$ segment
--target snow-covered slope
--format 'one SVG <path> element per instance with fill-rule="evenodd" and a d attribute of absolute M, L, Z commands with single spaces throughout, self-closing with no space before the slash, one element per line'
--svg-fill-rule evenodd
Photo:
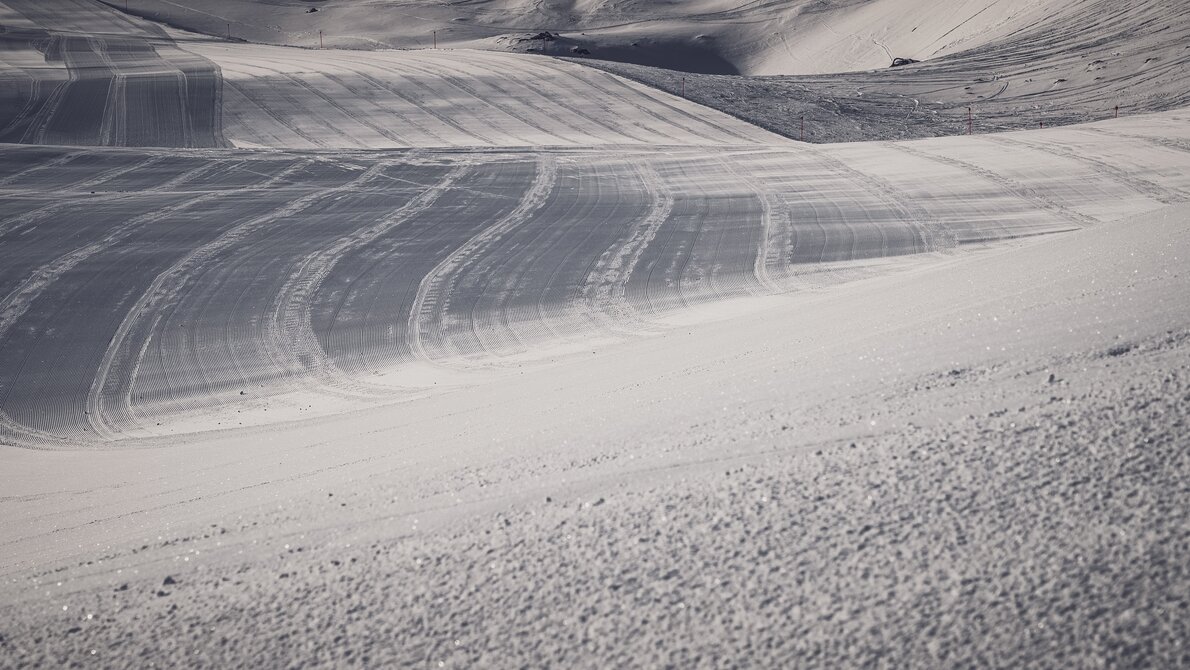
<path fill-rule="evenodd" d="M 793 138 L 801 138 L 805 119 L 805 140 L 815 142 L 879 140 L 963 134 L 970 128 L 977 133 L 1081 123 L 1122 115 L 1177 109 L 1190 104 L 1190 88 L 1185 84 L 1190 67 L 1190 4 L 1175 2 L 1123 2 L 1090 0 L 979 46 L 914 65 L 858 72 L 812 76 L 748 77 L 688 74 L 664 69 L 596 61 L 587 62 L 721 110 Z"/>
<path fill-rule="evenodd" d="M 6 0 L 0 4 L 0 142 L 95 145 L 212 147 L 225 144 L 221 135 L 221 86 L 218 70 L 207 61 L 178 47 L 158 25 L 131 18 L 89 0 Z"/>
<path fill-rule="evenodd" d="M 1190 584 L 1185 510 L 1190 334 L 1190 120 L 1186 108 L 1183 1 L 576 1 L 128 0 L 129 10 L 215 33 L 307 47 L 266 46 L 189 33 L 84 0 L 0 0 L 0 232 L 0 667 L 640 667 L 1177 667 L 1185 663 Z M 1166 110 L 1071 127 L 895 142 L 801 145 L 683 98 L 679 72 L 663 93 L 575 63 L 523 54 L 519 37 L 554 21 L 569 27 L 552 49 L 584 45 L 701 69 L 849 68 L 875 57 L 955 54 L 894 71 L 798 78 L 689 77 L 696 98 L 739 101 L 800 122 L 796 109 L 769 103 L 796 89 L 833 116 L 836 131 L 961 109 L 966 99 L 1086 117 L 1073 107 L 1133 96 L 1127 111 Z M 371 52 L 312 48 L 320 25 L 333 45 L 421 39 L 434 27 L 447 49 Z"/>
<path fill-rule="evenodd" d="M 0 34 L 0 79 L 7 84 L 0 93 L 0 141 L 70 145 L 207 147 L 228 145 L 283 148 L 354 148 L 643 144 L 701 144 L 780 143 L 780 138 L 729 116 L 622 78 L 557 60 L 491 52 L 455 51 L 346 52 L 267 47 L 167 35 L 158 27 L 85 0 L 56 0 L 46 3 L 6 0 L 6 16 L 13 17 L 13 29 Z"/>
<path fill-rule="evenodd" d="M 0 45 L 0 141 L 46 144 L 209 147 L 230 145 L 295 148 L 354 148 L 776 142 L 774 137 L 706 107 L 711 107 L 797 140 L 803 136 L 812 143 L 965 134 L 970 106 L 977 132 L 1066 124 L 1132 114 L 1176 109 L 1190 102 L 1184 75 L 1190 64 L 1190 7 L 1181 3 L 1089 1 L 1040 9 L 999 2 L 963 25 L 982 25 L 979 40 L 958 42 L 965 50 L 918 65 L 835 75 L 760 78 L 699 75 L 598 61 L 586 61 L 669 93 L 553 59 L 478 50 L 354 51 L 264 47 L 180 33 L 89 0 L 5 0 Z M 883 20 L 866 23 L 890 5 L 878 1 L 807 8 L 794 23 L 801 30 L 836 25 L 822 17 L 853 11 L 868 25 L 891 26 Z M 833 39 L 828 41 L 800 40 L 782 56 L 791 62 L 863 41 Z M 227 11 L 255 11 L 282 18 L 297 6 L 236 3 Z M 739 13 L 794 11 L 777 2 L 740 8 Z M 361 10 L 355 3 L 340 3 L 308 16 Z M 720 19 L 735 30 L 755 25 L 730 12 Z M 665 21 L 623 24 L 663 32 Z M 639 19 L 644 6 L 626 5 L 617 9 Z M 1017 18 L 985 25 L 1001 11 Z M 959 10 L 960 3 L 930 16 Z M 929 32 L 907 30 L 915 39 Z M 369 7 L 381 16 L 389 7 Z"/>
<path fill-rule="evenodd" d="M 762 310 L 495 377 L 453 393 L 338 418 L 119 447 L 49 452 L 0 448 L 4 551 L 0 553 L 1 654 L 15 667 L 114 666 L 492 667 L 731 666 L 745 659 L 765 667 L 1118 666 L 1177 667 L 1184 656 L 1186 591 L 1185 427 L 1190 419 L 1190 336 L 1187 205 L 1141 217 L 814 294 L 808 292 L 765 303 Z"/>
<path fill-rule="evenodd" d="M 322 414 L 426 393 L 424 370 L 484 368 L 652 333 L 740 299 L 820 287 L 926 261 L 967 245 L 1083 228 L 1184 200 L 1190 195 L 1187 125 L 1181 111 L 1073 129 L 892 144 L 812 147 L 787 141 L 727 115 L 581 65 L 532 56 L 457 49 L 357 52 L 254 45 L 180 34 L 86 0 L 1 0 L 3 21 L 9 119 L 4 138 L 76 148 L 11 147 L 4 152 L 0 217 L 0 406 L 4 440 L 26 444 L 110 440 L 281 418 L 308 412 L 312 398 Z M 1121 26 L 1183 15 L 1160 4 L 1119 10 Z M 987 47 L 999 63 L 1027 57 L 1031 31 Z M 86 144 L 233 147 L 274 151 L 86 150 Z M 1161 62 L 1146 70 L 1167 81 L 1178 64 Z M 818 9 L 875 12 L 878 2 Z M 738 12 L 783 12 L 779 3 L 738 8 Z M 731 12 L 720 20 L 746 25 Z"/>
<path fill-rule="evenodd" d="M 356 52 L 338 50 L 311 50 L 199 42 L 185 48 L 217 65 L 223 76 L 223 135 L 235 145 L 289 148 L 366 148 L 482 146 L 583 146 L 661 144 L 688 145 L 783 143 L 784 139 L 727 115 L 608 73 L 553 59 L 467 50 Z"/>
<path fill-rule="evenodd" d="M 1081 228 L 1190 199 L 1190 127 L 1179 113 L 1108 122 L 1083 128 L 881 145 L 689 147 L 334 154 L 82 150 L 10 147 L 3 165 L 0 270 L 0 410 L 7 419 L 0 435 L 7 442 L 46 444 L 151 435 L 334 411 L 426 393 L 419 370 L 486 368 L 664 330 L 674 321 L 717 312 L 724 301 L 821 287 L 933 259 L 960 246 Z"/>

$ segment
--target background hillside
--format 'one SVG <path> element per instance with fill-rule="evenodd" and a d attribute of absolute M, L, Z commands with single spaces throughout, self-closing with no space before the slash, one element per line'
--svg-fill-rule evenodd
<path fill-rule="evenodd" d="M 895 57 L 926 60 L 991 43 L 1013 33 L 1078 10 L 1082 2 L 1071 0 L 572 0 L 537 2 L 530 0 L 406 1 L 392 0 L 108 0 L 113 6 L 198 32 L 236 37 L 256 42 L 317 47 L 321 30 L 327 46 L 361 48 L 431 48 L 436 30 L 438 46 L 521 50 L 542 49 L 560 56 L 584 48 L 594 58 L 718 74 L 814 74 L 887 67 Z M 546 31 L 559 35 L 554 41 L 524 39 Z"/>

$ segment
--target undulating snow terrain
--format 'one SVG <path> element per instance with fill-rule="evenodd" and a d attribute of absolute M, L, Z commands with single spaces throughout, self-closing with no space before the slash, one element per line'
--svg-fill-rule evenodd
<path fill-rule="evenodd" d="M 577 2 L 243 2 L 0 0 L 0 420 L 0 667 L 125 666 L 660 666 L 1188 666 L 1187 412 L 1190 407 L 1190 145 L 1185 8 L 1176 2 Z M 964 96 L 984 96 L 987 115 L 1014 119 L 1025 108 L 1104 110 L 1114 95 L 1100 77 L 1133 96 L 1119 119 L 1070 113 L 1063 127 L 965 136 L 955 116 Z M 559 31 L 548 50 L 602 46 L 610 59 L 706 71 L 821 74 L 887 65 L 873 53 L 938 60 L 882 72 L 771 79 L 708 76 L 523 53 L 517 34 Z M 906 141 L 806 144 L 768 101 L 796 88 L 811 107 L 862 84 L 880 101 L 818 117 L 817 140 L 952 135 Z M 310 49 L 322 28 L 335 46 L 419 46 L 428 28 L 450 49 Z M 944 120 L 873 128 L 919 108 Z M 1070 89 L 1029 70 L 1088 72 Z"/>

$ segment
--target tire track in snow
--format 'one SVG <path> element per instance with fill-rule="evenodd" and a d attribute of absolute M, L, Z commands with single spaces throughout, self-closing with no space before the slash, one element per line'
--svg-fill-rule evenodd
<path fill-rule="evenodd" d="M 0 234 L 15 234 L 23 228 L 47 219 L 62 211 L 85 204 L 109 203 L 127 201 L 135 201 L 147 195 L 166 192 L 175 187 L 224 166 L 224 161 L 211 161 L 186 171 L 169 180 L 141 190 L 97 195 L 83 204 L 76 200 L 61 200 L 44 206 L 0 221 Z M 134 165 L 131 170 L 118 169 L 118 174 L 105 173 L 96 178 L 97 182 L 93 184 L 75 184 L 70 187 L 79 190 L 120 176 L 138 168 L 150 166 L 158 161 L 146 161 L 146 165 Z"/>
<path fill-rule="evenodd" d="M 306 257 L 279 293 L 266 324 L 266 337 L 271 355 L 282 369 L 296 369 L 329 387 L 360 395 L 391 395 L 393 390 L 367 384 L 345 373 L 331 360 L 318 341 L 312 326 L 312 298 L 336 264 L 347 254 L 371 243 L 397 226 L 431 207 L 474 167 L 469 164 L 455 166 L 437 183 L 382 219 L 341 238 L 333 244 Z"/>
<path fill-rule="evenodd" d="M 416 99 L 396 85 L 369 75 L 358 69 L 352 68 L 352 72 L 368 83 L 390 93 L 446 126 L 466 137 L 472 137 L 479 140 L 483 143 L 493 146 L 497 144 L 491 138 L 475 129 L 467 129 L 449 115 L 444 114 Z M 424 92 L 428 95 L 436 95 L 433 89 L 419 80 L 401 75 L 403 80 L 407 81 L 415 88 Z M 355 66 L 359 67 L 361 63 L 372 69 L 383 69 L 381 64 L 362 55 L 358 61 L 354 61 Z M 442 139 L 438 133 L 425 129 L 426 133 L 434 137 L 439 137 L 447 146 L 458 146 L 457 142 L 453 140 Z M 342 63 L 341 59 L 332 58 L 329 61 Z"/>
<path fill-rule="evenodd" d="M 247 90 L 232 82 L 225 79 L 224 86 L 234 91 L 242 98 L 256 108 L 263 114 L 274 121 L 280 127 L 288 130 L 308 143 L 308 147 L 294 147 L 298 148 L 327 148 L 325 142 L 315 138 L 283 118 L 275 111 L 249 94 Z M 281 96 L 294 108 L 300 108 L 300 103 L 285 95 Z M 223 69 L 228 69 L 226 65 L 222 65 Z"/>
<path fill-rule="evenodd" d="M 52 172 L 57 168 L 86 155 L 91 152 L 85 151 L 75 151 L 71 152 L 65 152 L 49 160 L 35 165 L 0 179 L 0 186 L 6 186 L 13 183 L 27 178 L 31 175 L 40 172 Z"/>
<path fill-rule="evenodd" d="M 591 72 L 591 78 L 583 79 L 584 82 L 612 96 L 619 98 L 661 123 L 681 129 L 698 138 L 704 138 L 708 136 L 707 130 L 722 135 L 721 142 L 726 143 L 753 144 L 757 142 L 758 137 L 745 135 L 735 129 L 695 115 L 688 109 L 663 98 L 663 93 L 650 88 L 637 89 L 622 78 L 607 72 L 587 67 Z M 640 101 L 640 97 L 657 105 L 666 113 L 675 114 L 677 118 L 685 118 L 707 128 L 696 129 L 665 116 L 661 112 L 648 108 Z M 723 114 L 723 119 L 747 128 L 759 135 L 770 135 L 769 132 L 747 122 Z M 619 89 L 630 91 L 631 95 L 618 95 L 609 89 L 596 82 L 596 78 L 609 81 Z M 768 141 L 773 142 L 785 142 L 785 138 L 772 134 Z M 699 105 L 699 110 L 705 110 L 709 113 L 719 113 L 706 107 Z M 698 103 L 687 103 L 694 106 Z"/>
<path fill-rule="evenodd" d="M 67 73 L 67 79 L 59 83 L 50 94 L 30 122 L 20 142 L 28 144 L 47 144 L 46 137 L 48 130 L 72 85 L 79 80 L 78 70 L 66 61 Z M 52 35 L 44 53 L 48 54 L 53 52 L 56 48 L 61 50 L 61 45 L 65 40 L 60 36 Z"/>
<path fill-rule="evenodd" d="M 821 160 L 835 173 L 850 178 L 866 186 L 902 216 L 905 223 L 917 233 L 923 246 L 919 249 L 915 248 L 913 253 L 931 252 L 951 250 L 957 247 L 956 235 L 946 227 L 945 223 L 926 209 L 916 204 L 915 199 L 909 196 L 901 189 L 882 177 L 852 167 L 845 162 L 816 147 L 810 147 L 810 153 Z M 895 148 L 900 145 L 880 145 Z"/>
<path fill-rule="evenodd" d="M 516 79 L 508 79 L 507 74 L 482 63 L 468 63 L 468 68 L 460 67 L 453 59 L 437 58 L 426 60 L 412 53 L 408 59 L 417 66 L 405 61 L 402 66 L 430 77 L 440 78 L 485 106 L 514 121 L 523 127 L 505 130 L 493 125 L 492 129 L 527 146 L 541 145 L 542 141 L 523 136 L 526 130 L 531 129 L 551 139 L 553 143 L 561 145 L 576 145 L 581 143 L 542 126 L 534 117 L 550 118 L 574 133 L 573 123 L 568 127 L 559 117 L 532 99 L 541 94 L 534 90 L 518 95 L 496 82 L 503 81 L 513 86 L 524 85 Z M 493 102 L 493 96 L 481 93 L 475 85 L 487 86 L 501 96 L 511 99 L 533 111 L 537 115 L 527 115 L 515 106 Z M 476 69 L 490 73 L 492 78 L 474 77 Z M 564 101 L 553 99 L 553 103 L 561 107 L 570 108 Z M 472 76 L 474 83 L 469 83 L 466 76 Z M 532 76 L 527 71 L 522 76 Z"/>
<path fill-rule="evenodd" d="M 503 290 L 504 295 L 524 295 L 526 287 L 539 287 L 532 301 L 532 317 L 515 319 L 515 328 L 506 321 L 501 324 L 517 341 L 523 351 L 533 351 L 532 343 L 542 341 L 559 343 L 573 340 L 573 334 L 591 330 L 605 329 L 611 332 L 616 330 L 614 323 L 610 323 L 585 300 L 582 291 L 605 254 L 589 253 L 596 249 L 616 249 L 624 239 L 619 233 L 607 240 L 608 232 L 627 225 L 629 235 L 642 222 L 647 221 L 650 207 L 646 198 L 640 198 L 639 212 L 625 216 L 618 212 L 622 205 L 632 206 L 632 199 L 622 195 L 642 195 L 646 188 L 627 189 L 614 187 L 610 189 L 613 205 L 611 209 L 599 206 L 604 201 L 602 183 L 605 173 L 600 169 L 585 177 L 593 178 L 595 200 L 577 198 L 567 204 L 568 215 L 556 218 L 556 226 L 539 226 L 544 243 L 540 248 L 536 241 L 528 243 L 529 248 L 558 249 L 564 253 L 553 265 L 544 281 L 530 282 L 534 268 L 541 268 L 541 261 L 551 256 L 544 250 L 537 259 L 528 259 L 520 273 L 500 273 L 511 278 Z M 614 168 L 611 172 L 613 183 L 620 176 L 642 179 L 642 173 L 633 169 L 622 173 Z M 514 312 L 501 305 L 497 311 L 502 317 Z M 520 310 L 522 314 L 531 313 L 522 300 Z M 550 239 L 553 230 L 561 231 L 561 238 Z M 578 206 L 578 215 L 572 217 L 569 212 Z M 571 240 L 570 232 L 582 236 Z M 506 305 L 516 305 L 515 298 Z M 655 223 L 664 223 L 664 217 Z M 579 265 L 585 259 L 585 267 Z"/>
<path fill-rule="evenodd" d="M 1031 187 L 1018 181 L 968 161 L 938 155 L 904 144 L 890 144 L 883 145 L 891 149 L 962 169 L 982 177 L 996 184 L 1013 195 L 1030 202 L 1064 220 L 1079 227 L 1098 225 L 1099 220 L 1072 210 L 1061 204 L 1039 193 Z"/>
<path fill-rule="evenodd" d="M 790 233 L 792 227 L 788 212 L 769 188 L 764 187 L 750 174 L 736 167 L 729 156 L 720 156 L 718 162 L 732 175 L 748 186 L 761 202 L 761 237 L 753 268 L 754 277 L 764 291 L 771 293 L 780 293 L 785 287 L 772 278 L 769 268 L 773 266 L 783 271 L 788 265 L 788 259 L 792 257 L 792 237 Z M 778 211 L 783 213 L 782 219 L 786 225 L 774 226 L 774 219 Z"/>
<path fill-rule="evenodd" d="M 369 129 L 400 147 L 411 146 L 411 143 L 387 128 L 357 113 L 348 107 L 342 104 L 301 77 L 272 67 L 266 67 L 260 63 L 276 63 L 274 59 L 262 58 L 253 60 L 253 67 L 270 72 L 283 79 L 324 103 L 330 108 L 335 110 L 353 122 Z M 318 76 L 323 76 L 321 72 L 317 72 Z M 379 109 L 380 105 L 373 105 Z"/>
<path fill-rule="evenodd" d="M 399 119 L 401 123 L 414 129 L 434 142 L 443 146 L 454 146 L 454 142 L 449 142 L 439 134 L 431 130 L 407 114 L 400 113 L 398 109 L 374 101 L 373 106 L 378 110 L 385 112 Z M 362 71 L 343 65 L 342 67 L 356 77 L 376 89 L 387 91 L 405 102 L 439 121 L 443 121 L 445 117 L 419 106 L 396 88 L 387 85 Z M 333 74 L 329 72 L 322 72 L 322 76 L 333 82 L 360 100 L 367 99 L 369 91 L 361 90 L 344 80 L 341 75 Z M 410 142 L 410 146 L 421 146 L 421 143 Z"/>
<path fill-rule="evenodd" d="M 137 228 L 163 220 L 180 211 L 197 206 L 216 197 L 221 194 L 204 193 L 179 203 L 137 216 L 117 226 L 101 239 L 91 242 L 39 267 L 27 278 L 0 301 L 0 339 L 26 311 L 43 290 L 59 277 L 84 261 L 116 245 L 132 234 Z"/>
<path fill-rule="evenodd" d="M 987 136 L 985 140 L 1011 148 L 1023 148 L 1034 149 L 1051 155 L 1085 164 L 1097 173 L 1108 179 L 1121 183 L 1140 194 L 1153 199 L 1165 205 L 1181 202 L 1190 199 L 1190 195 L 1178 189 L 1169 189 L 1156 183 L 1134 175 L 1129 172 L 1105 161 L 1052 144 L 1039 141 L 1030 141 L 1000 136 Z"/>
<path fill-rule="evenodd" d="M 91 36 L 87 41 L 92 51 L 107 70 L 110 76 L 107 94 L 99 130 L 99 144 L 106 146 L 121 146 L 126 144 L 126 129 L 125 124 L 127 115 L 124 109 L 124 101 L 126 97 L 126 76 L 119 72 L 119 68 L 112 60 L 108 52 L 106 39 Z"/>
<path fill-rule="evenodd" d="M 427 345 L 428 341 L 451 357 L 460 355 L 444 336 L 445 317 L 450 307 L 451 294 L 455 287 L 459 272 L 470 260 L 483 252 L 502 236 L 527 222 L 545 204 L 557 181 L 558 170 L 555 158 L 549 154 L 539 154 L 537 158 L 537 173 L 532 185 L 514 210 L 473 237 L 438 263 L 421 281 L 411 309 L 407 330 L 410 349 L 416 359 L 431 363 L 438 362 L 438 358 L 430 354 Z"/>
<path fill-rule="evenodd" d="M 572 75 L 563 77 L 560 82 L 550 81 L 543 73 L 536 71 L 531 67 L 525 67 L 521 74 L 528 80 L 524 83 L 537 82 L 543 90 L 553 90 L 557 92 L 550 104 L 570 112 L 572 119 L 578 119 L 603 129 L 610 137 L 618 135 L 634 143 L 647 141 L 646 139 L 629 133 L 626 129 L 610 121 L 603 120 L 582 110 L 566 101 L 561 90 L 566 82 L 582 82 Z M 531 96 L 541 95 L 532 86 L 526 86 L 529 90 L 526 95 L 519 96 L 520 102 L 544 117 L 551 118 L 564 130 L 572 133 L 577 130 L 573 121 L 559 116 L 553 111 L 535 102 Z M 546 135 L 555 139 L 558 144 L 581 144 L 555 131 L 547 130 L 529 119 L 507 107 L 487 103 L 526 125 L 530 125 Z M 489 63 L 481 62 L 467 65 L 498 78 L 507 72 Z M 483 102 L 485 97 L 456 78 L 452 78 L 457 87 Z M 587 101 L 601 108 L 609 119 L 618 118 L 599 97 Z M 512 93 L 490 82 L 484 82 L 510 98 L 517 98 Z M 437 59 L 432 63 L 440 69 L 453 61 Z M 454 71 L 461 74 L 467 71 L 454 64 Z M 433 76 L 437 71 L 422 69 L 423 73 Z M 596 133 L 590 133 L 594 139 L 600 136 Z M 671 139 L 675 139 L 665 133 L 661 133 Z M 574 91 L 580 95 L 585 91 Z M 586 133 L 591 131 L 578 131 Z"/>
<path fill-rule="evenodd" d="M 608 249 L 596 261 L 583 283 L 581 296 L 588 312 L 603 316 L 595 318 L 612 332 L 623 332 L 633 325 L 638 329 L 646 325 L 639 313 L 628 300 L 626 288 L 632 274 L 638 267 L 645 250 L 655 240 L 662 225 L 670 218 L 675 202 L 675 196 L 665 188 L 655 168 L 647 160 L 635 164 L 635 169 L 653 202 L 647 215 L 634 225 L 626 240 Z"/>
<path fill-rule="evenodd" d="M 49 446 L 65 447 L 72 446 L 82 446 L 89 443 L 75 438 L 71 438 L 55 435 L 26 426 L 14 420 L 2 410 L 0 410 L 0 445 L 32 449 L 43 449 Z"/>
<path fill-rule="evenodd" d="M 20 320 L 42 293 L 64 275 L 80 265 L 111 249 L 144 228 L 167 220 L 173 215 L 223 196 L 222 192 L 202 192 L 185 200 L 140 215 L 126 221 L 110 230 L 106 236 L 84 245 L 37 268 L 0 302 L 0 341 Z M 212 169 L 210 165 L 204 165 L 178 176 L 161 186 L 189 178 L 194 174 Z M 269 188 L 274 181 L 270 180 L 243 190 L 247 192 Z M 63 301 L 55 310 L 60 311 L 68 308 L 69 301 Z M 42 333 L 33 340 L 34 345 L 41 339 Z M 280 173 L 275 179 L 283 179 L 285 175 Z M 60 409 L 50 405 L 49 409 Z"/>
<path fill-rule="evenodd" d="M 26 126 L 26 131 L 29 124 L 33 122 L 33 115 L 44 106 L 45 102 L 41 94 L 43 86 L 52 81 L 37 77 L 21 69 L 21 71 L 30 81 L 30 88 L 28 96 L 22 108 L 12 117 L 7 125 L 0 129 L 0 138 L 5 138 L 22 126 Z M 25 139 L 26 133 L 22 132 L 18 138 Z M 60 81 L 57 86 L 62 86 Z"/>
<path fill-rule="evenodd" d="M 315 296 L 313 327 L 328 356 L 346 372 L 356 375 L 373 375 L 382 367 L 411 362 L 407 331 L 411 307 L 421 280 L 439 261 L 471 237 L 516 208 L 536 173 L 536 163 L 499 156 L 479 163 L 462 184 L 458 183 L 430 209 L 410 218 L 406 224 L 348 256 L 337 265 Z"/>
<path fill-rule="evenodd" d="M 268 213 L 245 222 L 224 233 L 214 240 L 192 251 L 158 276 L 129 311 L 108 346 L 87 399 L 87 412 L 92 429 L 101 437 L 110 440 L 118 436 L 122 428 L 136 425 L 131 408 L 131 394 L 137 370 L 151 339 L 151 335 L 169 307 L 179 296 L 182 288 L 191 274 L 220 252 L 235 245 L 251 232 L 284 217 L 301 211 L 319 200 L 350 189 L 369 178 L 380 169 L 380 163 L 348 183 L 310 193 Z M 265 190 L 310 165 L 312 160 L 299 161 L 266 181 L 245 191 Z M 134 329 L 141 339 L 138 343 L 131 339 Z M 211 194 L 222 198 L 222 193 Z"/>

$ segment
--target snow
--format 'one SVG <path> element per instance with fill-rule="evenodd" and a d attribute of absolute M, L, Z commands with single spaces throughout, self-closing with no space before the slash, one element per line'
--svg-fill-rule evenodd
<path fill-rule="evenodd" d="M 312 47 L 322 44 L 328 47 L 425 49 L 431 47 L 512 50 L 542 49 L 542 42 L 524 39 L 548 30 L 560 36 L 543 47 L 555 56 L 586 48 L 593 58 L 720 74 L 816 74 L 888 67 L 894 57 L 934 58 L 987 44 L 1043 21 L 1060 21 L 1066 16 L 1087 11 L 1086 4 L 1068 0 L 785 0 L 777 2 L 740 2 L 736 0 L 706 0 L 671 2 L 648 0 L 532 2 L 525 0 L 483 0 L 460 6 L 431 1 L 401 0 L 275 3 L 258 0 L 129 0 L 130 12 L 208 35 L 235 37 L 257 43 Z"/>
<path fill-rule="evenodd" d="M 88 0 L 0 3 L 0 354 L 0 666 L 66 666 L 92 656 L 106 665 L 517 666 L 1176 666 L 1181 662 L 1187 589 L 1185 490 L 1190 273 L 1190 133 L 1173 46 L 1185 12 L 1171 3 L 1131 3 L 1106 16 L 1101 2 L 916 3 L 897 2 L 683 3 L 285 3 L 129 1 L 131 16 Z M 497 37 L 566 19 L 566 31 L 595 40 L 644 39 L 658 54 L 700 30 L 709 42 L 787 27 L 801 36 L 796 51 L 703 49 L 742 71 L 786 71 L 781 59 L 812 59 L 827 72 L 867 65 L 875 48 L 934 61 L 897 69 L 898 85 L 966 87 L 980 66 L 1026 78 L 1028 34 L 1070 28 L 1065 44 L 1034 55 L 1034 67 L 1086 67 L 1078 42 L 1160 48 L 1161 66 L 1145 68 L 1121 55 L 1111 75 L 1164 111 L 1052 128 L 895 141 L 802 144 L 696 102 L 739 95 L 738 78 L 692 77 L 693 100 L 579 62 L 510 52 Z M 309 37 L 311 16 L 373 47 L 445 25 L 441 49 L 312 49 L 214 39 L 221 21 L 243 39 L 296 44 Z M 1070 102 L 1062 86 L 1023 91 L 1040 105 Z M 823 140 L 881 115 L 853 109 Z M 1103 104 L 1093 78 L 1078 82 L 1080 104 Z M 1164 18 L 1169 36 L 1129 31 Z"/>

